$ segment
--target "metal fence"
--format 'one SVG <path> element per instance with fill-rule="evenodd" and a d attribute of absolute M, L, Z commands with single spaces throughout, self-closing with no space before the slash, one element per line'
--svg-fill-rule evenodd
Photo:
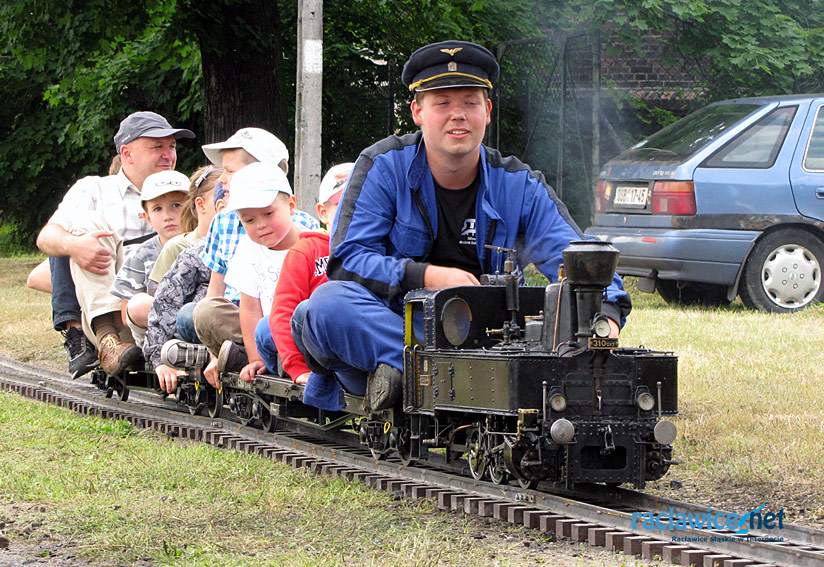
<path fill-rule="evenodd" d="M 506 155 L 516 155 L 534 169 L 542 171 L 583 229 L 589 222 L 595 178 L 602 164 L 670 120 L 684 115 L 698 104 L 704 91 L 699 77 L 697 64 L 671 53 L 669 36 L 645 36 L 633 45 L 622 43 L 616 33 L 604 32 L 592 34 L 579 33 L 502 43 L 498 46 L 497 55 L 501 68 L 501 77 L 494 96 L 492 122 L 486 142 Z"/>

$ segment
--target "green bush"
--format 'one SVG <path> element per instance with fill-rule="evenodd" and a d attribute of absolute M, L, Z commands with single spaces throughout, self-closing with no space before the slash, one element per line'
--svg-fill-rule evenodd
<path fill-rule="evenodd" d="M 24 245 L 23 240 L 20 235 L 20 232 L 16 223 L 7 221 L 0 223 L 0 255 L 4 256 L 8 256 L 25 252 L 29 252 L 33 250 L 33 244 Z"/>

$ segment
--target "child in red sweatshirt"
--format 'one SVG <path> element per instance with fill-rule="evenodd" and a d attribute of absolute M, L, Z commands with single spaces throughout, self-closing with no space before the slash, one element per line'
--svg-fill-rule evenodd
<path fill-rule="evenodd" d="M 292 315 L 299 304 L 308 298 L 318 286 L 327 281 L 326 270 L 329 254 L 329 232 L 302 232 L 298 241 L 289 251 L 284 260 L 276 288 L 271 313 L 268 319 L 268 328 L 261 328 L 265 323 L 261 320 L 256 333 L 256 346 L 268 369 L 276 370 L 277 366 L 277 357 L 279 354 L 285 372 L 298 384 L 306 384 L 311 373 L 303 354 L 296 344 L 292 334 Z M 330 168 L 320 184 L 317 211 L 321 223 L 330 228 L 348 178 L 354 163 L 344 163 Z"/>

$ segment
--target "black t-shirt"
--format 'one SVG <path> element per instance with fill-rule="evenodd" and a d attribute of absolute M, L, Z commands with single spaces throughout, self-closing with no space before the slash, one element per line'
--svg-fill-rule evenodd
<path fill-rule="evenodd" d="M 475 215 L 480 176 L 476 175 L 474 181 L 468 186 L 462 189 L 445 189 L 435 182 L 435 187 L 438 210 L 438 233 L 427 261 L 434 265 L 460 268 L 479 277 L 482 271 L 477 251 L 476 242 Z"/>

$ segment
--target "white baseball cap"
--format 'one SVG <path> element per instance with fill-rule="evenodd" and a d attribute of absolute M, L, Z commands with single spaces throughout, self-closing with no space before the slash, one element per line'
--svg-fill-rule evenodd
<path fill-rule="evenodd" d="M 204 153 L 211 162 L 218 166 L 222 166 L 221 150 L 242 148 L 258 161 L 271 163 L 277 165 L 285 159 L 288 163 L 289 155 L 288 150 L 281 140 L 269 132 L 259 128 L 247 127 L 239 130 L 225 141 L 202 146 Z"/>
<path fill-rule="evenodd" d="M 170 192 L 182 192 L 187 193 L 190 187 L 190 179 L 184 174 L 178 171 L 164 170 L 147 176 L 143 184 L 141 191 L 141 201 L 148 201 Z"/>
<path fill-rule="evenodd" d="M 349 177 L 354 166 L 354 163 L 343 163 L 332 167 L 328 170 L 321 182 L 319 189 L 318 203 L 322 204 L 328 202 L 332 204 L 338 204 Z"/>
<path fill-rule="evenodd" d="M 278 166 L 268 162 L 257 162 L 245 166 L 233 175 L 228 203 L 225 210 L 230 211 L 251 208 L 265 208 L 273 203 L 278 193 L 281 192 L 291 196 L 293 191 L 285 174 Z"/>

